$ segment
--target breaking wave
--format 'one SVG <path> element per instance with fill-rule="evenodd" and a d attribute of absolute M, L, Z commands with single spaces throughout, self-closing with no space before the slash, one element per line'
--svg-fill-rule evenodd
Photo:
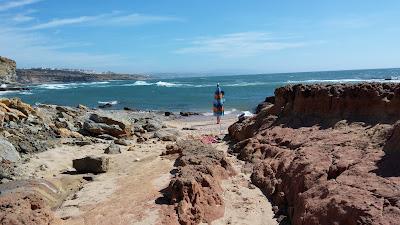
<path fill-rule="evenodd" d="M 94 82 L 76 83 L 66 83 L 48 84 L 43 84 L 36 86 L 37 88 L 44 89 L 60 90 L 65 89 L 71 89 L 75 88 L 92 86 L 95 87 L 108 87 L 105 85 L 111 83 L 107 81 L 103 81 L 101 82 Z"/>
<path fill-rule="evenodd" d="M 115 101 L 98 101 L 98 104 L 104 104 L 102 105 L 106 104 L 109 104 L 114 105 L 118 104 L 118 101 L 114 100 Z"/>

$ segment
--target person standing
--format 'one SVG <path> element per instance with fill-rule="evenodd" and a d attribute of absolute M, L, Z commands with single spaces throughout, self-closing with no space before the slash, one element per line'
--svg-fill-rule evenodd
<path fill-rule="evenodd" d="M 214 94 L 213 111 L 214 116 L 218 117 L 217 118 L 217 124 L 220 124 L 221 120 L 221 116 L 225 115 L 224 114 L 224 100 L 225 102 L 224 95 L 224 91 L 222 91 L 222 90 L 219 83 L 217 84 L 217 88 Z"/>

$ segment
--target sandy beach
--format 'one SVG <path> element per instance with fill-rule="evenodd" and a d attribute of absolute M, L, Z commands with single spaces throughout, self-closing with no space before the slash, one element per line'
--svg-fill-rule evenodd
<path fill-rule="evenodd" d="M 234 113 L 224 116 L 221 124 L 216 124 L 215 117 L 190 112 L 176 113 L 155 111 L 115 110 L 91 109 L 82 105 L 74 107 L 40 104 L 34 107 L 17 99 L 0 99 L 0 110 L 3 123 L 0 140 L 1 149 L 0 222 L 4 224 L 134 224 L 300 224 L 307 220 L 310 224 L 350 221 L 355 225 L 359 221 L 372 221 L 366 225 L 385 220 L 393 225 L 398 216 L 396 203 L 399 191 L 399 170 L 397 165 L 399 136 L 398 84 L 362 83 L 363 84 L 310 85 L 287 86 L 277 89 L 275 96 L 269 97 L 257 107 L 257 113 L 246 117 L 238 117 Z M 358 110 L 368 104 L 369 110 Z M 353 210 L 357 214 L 347 214 L 348 209 Z M 333 97 L 337 103 L 332 106 Z"/>
<path fill-rule="evenodd" d="M 127 139 L 126 146 L 120 146 L 121 153 L 109 155 L 103 152 L 113 141 L 102 140 L 98 143 L 91 143 L 83 146 L 71 145 L 69 138 L 65 138 L 52 149 L 29 156 L 29 159 L 18 165 L 15 171 L 21 171 L 16 180 L 34 179 L 41 179 L 52 182 L 62 180 L 75 180 L 73 190 L 59 200 L 63 202 L 55 208 L 52 223 L 63 224 L 166 224 L 179 224 L 173 205 L 158 201 L 162 198 L 162 190 L 166 188 L 173 177 L 174 165 L 177 155 L 161 156 L 167 146 L 175 142 L 160 140 L 145 132 L 146 139 L 139 143 L 137 139 Z M 246 169 L 245 163 L 228 154 L 228 143 L 222 139 L 228 134 L 227 128 L 237 120 L 236 115 L 226 115 L 220 125 L 216 124 L 214 116 L 198 116 L 165 118 L 163 128 L 176 130 L 177 140 L 201 140 L 205 137 L 219 138 L 216 142 L 207 144 L 224 154 L 235 169 L 235 175 L 223 180 L 221 184 L 225 212 L 223 217 L 212 222 L 212 224 L 272 224 L 277 224 L 271 205 L 259 189 L 250 183 L 251 170 Z M 103 156 L 110 158 L 110 169 L 105 173 L 98 174 L 88 173 L 76 173 L 72 163 L 72 160 L 94 155 Z M 136 120 L 140 118 L 161 117 L 152 113 L 145 113 L 114 110 L 95 112 L 114 118 L 124 119 L 128 121 Z M 61 184 L 60 189 L 66 188 Z"/>

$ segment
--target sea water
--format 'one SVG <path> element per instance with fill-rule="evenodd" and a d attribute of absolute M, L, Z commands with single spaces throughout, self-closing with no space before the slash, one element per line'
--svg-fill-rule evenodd
<path fill-rule="evenodd" d="M 113 105 L 112 109 L 120 109 L 124 107 L 128 107 L 143 110 L 178 111 L 195 111 L 207 114 L 211 113 L 214 91 L 218 82 L 224 91 L 226 100 L 225 105 L 226 113 L 239 113 L 253 110 L 257 104 L 263 101 L 265 97 L 273 95 L 275 88 L 290 84 L 305 83 L 320 83 L 393 82 L 400 82 L 400 69 L 378 69 L 376 70 L 358 70 L 340 71 L 273 74 L 246 75 L 224 76 L 213 76 L 178 78 L 163 79 L 159 78 L 143 81 L 114 81 L 78 83 L 45 84 L 30 86 L 30 91 L 3 92 L 2 97 L 18 97 L 31 104 L 53 104 L 73 106 L 83 104 L 93 108 L 108 102 Z"/>

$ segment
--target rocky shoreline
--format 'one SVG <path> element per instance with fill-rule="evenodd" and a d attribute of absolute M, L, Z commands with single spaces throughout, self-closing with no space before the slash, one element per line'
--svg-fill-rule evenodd
<path fill-rule="evenodd" d="M 359 84 L 312 85 L 293 85 L 276 89 L 275 96 L 267 98 L 258 108 L 258 113 L 252 117 L 227 117 L 222 128 L 216 125 L 212 119 L 190 113 L 175 115 L 170 113 L 91 109 L 81 105 L 74 107 L 51 105 L 38 105 L 33 107 L 17 99 L 0 99 L 0 151 L 0 224 L 124 224 L 135 221 L 139 224 L 195 224 L 206 223 L 225 224 L 229 223 L 276 224 L 395 224 L 400 217 L 400 185 L 399 154 L 400 84 L 363 83 Z M 229 134 L 225 136 L 220 133 L 229 126 Z M 274 207 L 268 205 L 269 199 Z"/>
<path fill-rule="evenodd" d="M 0 91 L 13 91 L 28 90 L 27 85 L 33 85 L 57 83 L 90 82 L 94 82 L 116 80 L 147 80 L 151 77 L 147 75 L 135 74 L 122 74 L 109 72 L 105 73 L 94 73 L 75 70 L 51 69 L 17 69 L 17 63 L 13 60 L 0 56 L 0 84 L 2 84 Z"/>
<path fill-rule="evenodd" d="M 302 85 L 288 86 L 276 89 L 274 97 L 268 98 L 259 108 L 259 113 L 254 117 L 236 123 L 229 128 L 229 132 L 236 142 L 231 151 L 239 158 L 249 162 L 254 166 L 251 177 L 254 184 L 260 188 L 278 209 L 276 213 L 288 216 L 286 220 L 292 224 L 397 224 L 400 217 L 400 203 L 399 154 L 399 126 L 397 122 L 400 118 L 400 84 L 363 83 L 352 85 L 348 84 L 326 85 Z"/>

